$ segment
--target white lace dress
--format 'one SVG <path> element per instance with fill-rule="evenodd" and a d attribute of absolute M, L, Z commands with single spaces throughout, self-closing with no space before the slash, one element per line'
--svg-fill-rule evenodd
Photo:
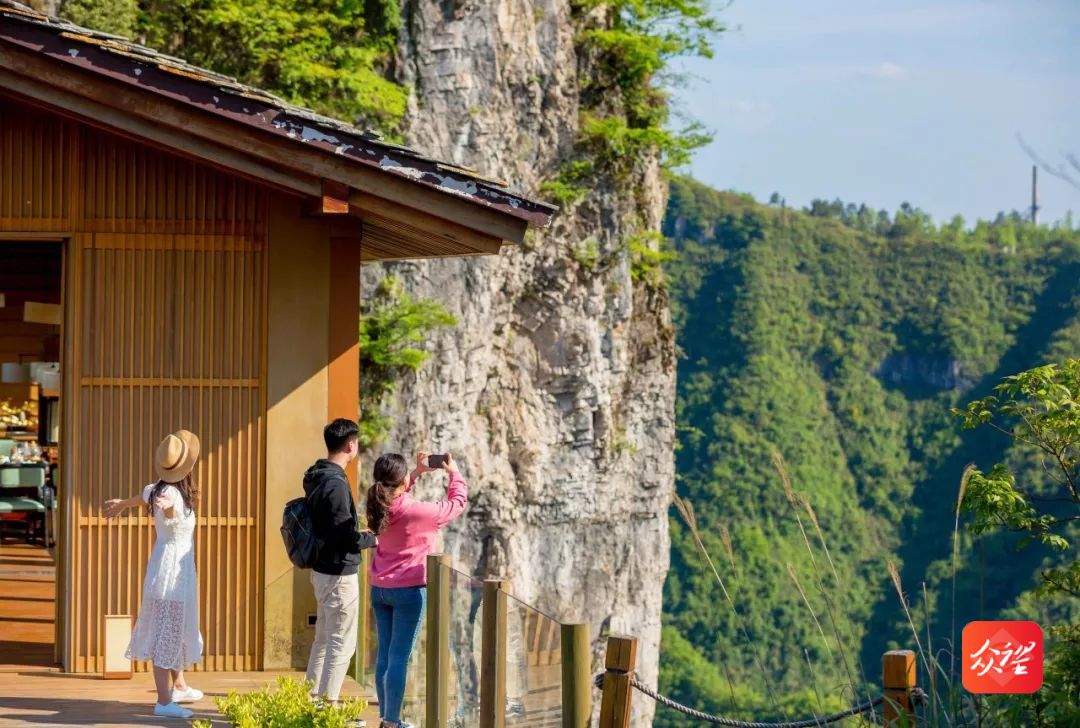
<path fill-rule="evenodd" d="M 195 513 L 186 509 L 180 490 L 172 486 L 166 486 L 161 494 L 174 508 L 174 517 L 166 518 L 162 510 L 155 506 L 154 513 L 156 538 L 145 576 L 142 603 L 126 656 L 134 660 L 151 660 L 156 667 L 182 671 L 202 660 L 203 641 L 199 628 L 197 589 L 198 585 L 195 568 L 193 538 L 196 521 Z M 143 488 L 142 499 L 148 502 L 154 485 Z"/>

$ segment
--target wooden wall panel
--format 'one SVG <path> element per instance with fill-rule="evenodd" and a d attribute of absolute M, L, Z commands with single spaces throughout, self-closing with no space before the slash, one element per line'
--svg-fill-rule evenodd
<path fill-rule="evenodd" d="M 261 473 L 263 435 L 261 357 L 264 336 L 262 300 L 264 253 L 253 240 L 220 235 L 100 234 L 89 235 L 82 251 L 79 374 L 78 472 L 74 556 L 79 576 L 73 586 L 74 652 L 86 671 L 100 671 L 104 635 L 100 614 L 138 614 L 142 579 L 153 539 L 151 522 L 145 511 L 108 522 L 100 517 L 100 504 L 110 497 L 127 497 L 152 479 L 152 453 L 161 436 L 182 427 L 199 434 L 204 452 L 194 474 L 201 494 L 196 535 L 196 557 L 200 588 L 200 620 L 205 638 L 204 668 L 217 670 L 256 669 L 260 663 Z"/>
<path fill-rule="evenodd" d="M 261 222 L 260 190 L 257 186 L 189 160 L 162 153 L 103 132 L 85 130 L 82 149 L 84 183 L 81 190 L 85 229 L 98 231 L 129 232 L 214 233 L 233 235 L 254 233 Z"/>
<path fill-rule="evenodd" d="M 204 669 L 260 669 L 262 662 L 266 342 L 266 190 L 245 180 L 0 97 L 0 233 L 8 238 L 53 236 L 65 239 L 64 428 L 62 451 L 59 647 L 67 670 L 99 673 L 103 668 L 104 614 L 138 614 L 144 572 L 153 542 L 152 522 L 144 511 L 106 522 L 100 508 L 106 499 L 134 494 L 153 478 L 152 455 L 160 437 L 183 426 L 202 438 L 203 456 L 195 472 L 202 495 L 195 544 L 200 586 L 201 626 L 205 637 Z"/>
<path fill-rule="evenodd" d="M 11 102 L 0 97 L 0 230 L 50 231 L 67 229 L 70 216 L 72 126 L 63 120 Z"/>

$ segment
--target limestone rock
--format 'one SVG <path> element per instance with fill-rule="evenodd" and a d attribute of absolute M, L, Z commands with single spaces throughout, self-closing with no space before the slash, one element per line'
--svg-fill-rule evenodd
<path fill-rule="evenodd" d="M 402 383 L 386 408 L 395 424 L 381 450 L 411 452 L 422 447 L 454 451 L 472 487 L 470 509 L 446 533 L 444 547 L 458 568 L 478 576 L 504 575 L 516 596 L 565 621 L 591 624 L 598 670 L 607 631 L 639 637 L 639 676 L 656 684 L 662 588 L 669 562 L 668 512 L 673 486 L 675 352 L 666 290 L 633 280 L 626 241 L 636 232 L 659 229 L 667 190 L 655 161 L 644 160 L 630 180 L 605 182 L 571 209 L 561 212 L 551 229 L 532 233 L 524 246 L 506 248 L 499 257 L 399 263 L 365 267 L 362 286 L 367 293 L 388 273 L 400 278 L 413 294 L 440 300 L 459 319 L 457 328 L 432 336 L 428 365 Z M 572 153 L 578 124 L 579 64 L 567 0 L 406 0 L 398 68 L 399 80 L 413 89 L 407 125 L 409 141 L 427 152 L 500 178 L 533 195 Z M 428 475 L 418 494 L 431 499 L 441 494 L 442 478 Z M 652 704 L 635 701 L 635 724 L 651 724 Z"/>

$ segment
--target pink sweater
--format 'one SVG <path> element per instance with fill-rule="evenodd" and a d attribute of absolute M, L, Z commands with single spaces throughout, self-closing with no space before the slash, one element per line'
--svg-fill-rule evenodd
<path fill-rule="evenodd" d="M 459 472 L 451 472 L 446 501 L 425 502 L 415 499 L 411 493 L 414 482 L 410 482 L 407 490 L 395 498 L 390 507 L 389 526 L 378 537 L 378 542 L 371 564 L 371 585 L 385 588 L 402 588 L 426 585 L 426 558 L 433 550 L 437 532 L 464 511 L 467 504 L 468 486 Z"/>

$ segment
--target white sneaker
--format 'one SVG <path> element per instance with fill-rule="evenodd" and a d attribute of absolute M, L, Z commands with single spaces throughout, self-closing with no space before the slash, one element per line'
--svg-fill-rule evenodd
<path fill-rule="evenodd" d="M 192 711 L 182 707 L 175 702 L 171 702 L 167 705 L 155 704 L 154 711 L 154 715 L 160 717 L 164 717 L 186 719 L 191 718 L 194 714 Z"/>
<path fill-rule="evenodd" d="M 204 696 L 203 692 L 188 685 L 184 690 L 173 689 L 171 695 L 173 703 L 189 703 L 201 700 Z"/>

